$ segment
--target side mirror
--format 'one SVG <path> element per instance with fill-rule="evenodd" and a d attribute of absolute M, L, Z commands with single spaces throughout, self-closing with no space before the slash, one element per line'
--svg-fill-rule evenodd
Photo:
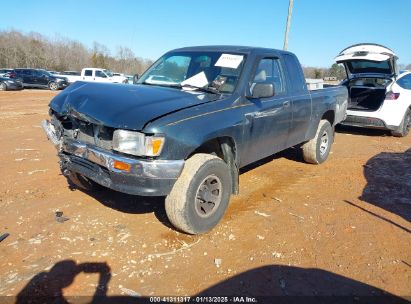
<path fill-rule="evenodd" d="M 133 77 L 133 84 L 137 84 L 138 78 L 139 80 L 139 75 L 137 74 L 136 73 Z"/>
<path fill-rule="evenodd" d="M 272 83 L 256 83 L 253 89 L 252 90 L 252 98 L 265 98 L 274 96 L 275 93 L 274 86 Z"/>

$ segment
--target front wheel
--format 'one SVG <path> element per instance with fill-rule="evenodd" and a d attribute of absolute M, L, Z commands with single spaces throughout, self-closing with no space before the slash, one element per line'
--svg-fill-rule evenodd
<path fill-rule="evenodd" d="M 408 109 L 405 114 L 400 126 L 399 125 L 399 129 L 395 131 L 392 131 L 391 134 L 396 137 L 404 137 L 408 135 L 411 127 L 411 110 L 409 109 Z"/>
<path fill-rule="evenodd" d="M 0 85 L 0 91 L 6 91 L 7 89 L 7 85 L 3 82 L 1 82 Z"/>
<path fill-rule="evenodd" d="M 187 233 L 194 234 L 198 234 L 206 232 L 216 226 L 223 216 L 229 202 L 232 187 L 229 167 L 224 161 L 216 156 L 207 154 L 196 154 L 187 160 L 181 175 L 176 182 L 171 192 L 167 197 L 165 203 L 165 207 L 167 215 L 171 223 L 177 228 Z"/>
<path fill-rule="evenodd" d="M 329 121 L 325 120 L 321 120 L 318 126 L 317 131 L 315 137 L 306 143 L 302 146 L 303 156 L 304 160 L 309 163 L 316 164 L 320 164 L 324 162 L 328 158 L 334 138 L 334 134 L 333 129 Z"/>
<path fill-rule="evenodd" d="M 53 91 L 54 91 L 58 90 L 58 86 L 56 82 L 50 82 L 49 85 L 49 89 Z"/>
<path fill-rule="evenodd" d="M 64 169 L 63 174 L 67 179 L 70 185 L 80 189 L 83 190 L 91 192 L 94 191 L 98 190 L 100 187 L 98 184 L 84 176 L 78 173 L 74 172 L 70 170 L 65 170 Z"/>

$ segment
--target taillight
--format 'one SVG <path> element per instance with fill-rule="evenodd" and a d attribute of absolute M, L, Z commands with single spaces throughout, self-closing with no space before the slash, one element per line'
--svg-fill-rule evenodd
<path fill-rule="evenodd" d="M 389 100 L 397 100 L 399 98 L 400 94 L 401 93 L 395 93 L 391 91 L 386 94 L 386 98 L 384 99 Z"/>

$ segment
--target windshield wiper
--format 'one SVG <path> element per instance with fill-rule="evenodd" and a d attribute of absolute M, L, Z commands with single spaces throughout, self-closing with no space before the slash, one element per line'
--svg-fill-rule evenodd
<path fill-rule="evenodd" d="M 208 86 L 206 87 L 200 87 L 188 84 L 184 84 L 179 86 L 182 88 L 191 88 L 195 89 L 199 91 L 215 94 L 221 94 L 216 88 Z"/>
<path fill-rule="evenodd" d="M 148 82 L 144 81 L 144 82 L 138 84 L 140 84 L 154 86 L 170 87 L 175 88 L 181 88 L 181 85 L 177 84 L 178 83 L 174 84 L 157 83 Z"/>
<path fill-rule="evenodd" d="M 216 88 L 208 86 L 206 87 L 200 87 L 189 84 L 182 84 L 184 85 L 178 84 L 163 84 L 153 83 L 145 82 L 145 81 L 140 84 L 149 85 L 160 86 L 164 87 L 179 88 L 179 89 L 186 88 L 191 88 L 195 89 L 199 91 L 215 94 L 221 95 L 222 93 L 217 90 Z"/>

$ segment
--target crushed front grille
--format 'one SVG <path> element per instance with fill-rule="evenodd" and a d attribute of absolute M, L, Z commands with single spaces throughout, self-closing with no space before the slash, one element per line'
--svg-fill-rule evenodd
<path fill-rule="evenodd" d="M 73 117 L 69 116 L 59 119 L 56 118 L 52 120 L 55 126 L 59 131 L 64 138 L 68 138 L 73 139 L 96 146 L 103 149 L 108 150 L 112 150 L 112 140 L 114 129 L 107 127 L 83 121 Z"/>

